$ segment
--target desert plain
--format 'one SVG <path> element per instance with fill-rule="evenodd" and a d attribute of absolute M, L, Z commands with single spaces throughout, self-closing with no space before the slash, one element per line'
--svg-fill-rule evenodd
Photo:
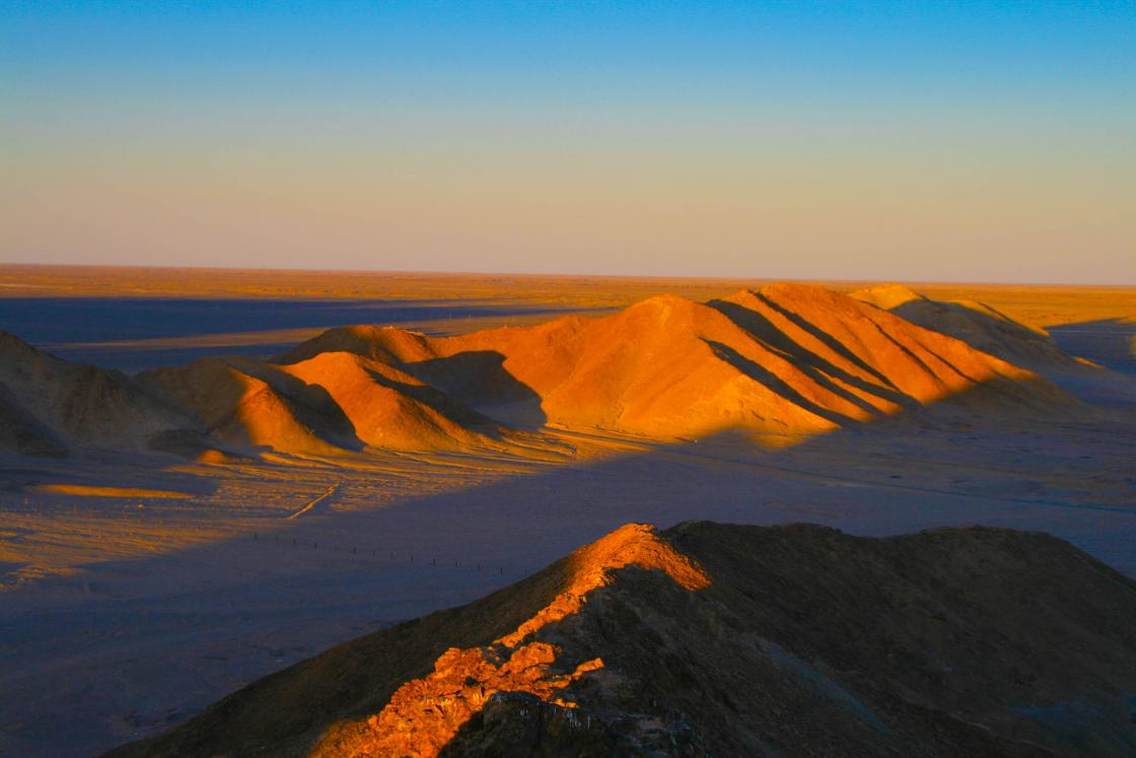
<path fill-rule="evenodd" d="M 809 522 L 868 537 L 975 524 L 1051 533 L 1131 578 L 1136 570 L 1136 288 L 868 282 L 782 283 L 742 280 L 58 267 L 0 265 L 0 301 L 5 397 L 17 396 L 5 424 L 27 423 L 28 435 L 7 437 L 0 464 L 0 755 L 89 755 L 165 731 L 250 682 L 354 637 L 485 596 L 631 521 L 666 527 L 693 520 L 762 525 Z M 137 391 L 199 424 L 192 434 L 153 436 L 177 424 L 142 419 L 147 438 L 112 444 L 97 412 L 133 395 L 83 393 L 95 385 Z M 86 403 L 74 439 L 31 423 L 56 376 L 78 377 L 66 396 Z"/>

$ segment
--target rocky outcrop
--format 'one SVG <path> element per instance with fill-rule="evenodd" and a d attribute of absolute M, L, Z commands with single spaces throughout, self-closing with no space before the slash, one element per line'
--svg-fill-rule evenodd
<path fill-rule="evenodd" d="M 1061 541 L 1046 535 L 988 528 L 946 529 L 887 539 L 858 538 L 817 526 L 753 527 L 704 523 L 686 523 L 660 534 L 645 525 L 627 525 L 532 577 L 480 601 L 361 638 L 250 686 L 166 735 L 119 750 L 118 755 L 311 754 L 330 756 L 537 755 L 1120 755 L 1136 748 L 1136 584 Z"/>

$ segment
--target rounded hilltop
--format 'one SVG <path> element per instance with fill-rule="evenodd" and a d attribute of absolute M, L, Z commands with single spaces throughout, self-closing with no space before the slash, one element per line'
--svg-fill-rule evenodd
<path fill-rule="evenodd" d="M 869 303 L 885 310 L 891 310 L 908 302 L 926 300 L 924 296 L 904 285 L 891 283 L 879 285 L 858 290 L 850 293 L 850 297 Z"/>

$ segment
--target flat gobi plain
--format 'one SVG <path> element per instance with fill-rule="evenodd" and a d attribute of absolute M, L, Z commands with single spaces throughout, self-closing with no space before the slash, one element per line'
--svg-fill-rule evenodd
<path fill-rule="evenodd" d="M 125 755 L 490 755 L 1119 754 L 1136 751 L 1136 621 L 1136 289 L 1128 288 L 72 268 L 0 267 L 0 755 L 86 755 L 120 747 Z"/>

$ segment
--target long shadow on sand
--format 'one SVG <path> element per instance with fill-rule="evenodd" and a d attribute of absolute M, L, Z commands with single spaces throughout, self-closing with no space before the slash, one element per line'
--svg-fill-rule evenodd
<path fill-rule="evenodd" d="M 305 522 L 287 522 L 272 534 L 141 561 L 115 562 L 103 567 L 109 575 L 137 572 L 185 577 L 191 565 L 230 565 L 239 576 L 242 566 L 282 561 L 310 562 L 302 572 L 270 578 L 251 571 L 242 581 L 195 591 L 216 607 L 237 607 L 244 620 L 225 622 L 246 630 L 257 629 L 258 616 L 283 624 L 290 608 L 302 607 L 337 618 L 353 603 L 357 613 L 393 621 L 473 598 L 514 580 L 629 520 L 648 521 L 665 527 L 689 518 L 761 524 L 803 521 L 818 522 L 860 534 L 883 535 L 952 524 L 983 523 L 1049 531 L 1071 540 L 1131 573 L 1136 563 L 1116 552 L 1136 531 L 1136 511 L 1061 500 L 1058 494 L 1005 491 L 986 495 L 905 479 L 919 454 L 920 429 L 896 429 L 898 438 L 887 447 L 893 457 L 869 472 L 850 465 L 844 471 L 818 472 L 801 463 L 801 455 L 841 454 L 873 440 L 871 429 L 858 427 L 820 437 L 786 452 L 757 452 L 729 433 L 683 445 L 656 446 L 644 452 L 406 502 L 386 510 L 361 513 L 333 513 Z M 301 732 L 326 728 L 345 702 L 359 702 L 358 715 L 371 712 L 382 693 L 352 692 L 350 678 L 334 693 L 303 693 L 303 716 L 282 713 L 276 728 Z M 973 432 L 943 432 L 943 446 L 974 444 Z M 1090 534 L 1113 534 L 1112 547 L 1085 541 Z M 156 612 L 162 605 L 134 603 L 132 613 Z M 336 642 L 312 632 L 312 650 Z M 461 645 L 487 644 L 489 639 L 461 639 Z M 932 458 L 942 450 L 929 446 L 922 454 Z M 198 698 L 186 708 L 197 707 L 210 698 Z M 440 648 L 424 656 L 428 661 L 442 652 Z M 177 600 L 185 607 L 189 592 Z"/>
<path fill-rule="evenodd" d="M 1066 324 L 1047 329 L 1059 347 L 1069 353 L 1081 356 L 1121 373 L 1136 375 L 1136 320 L 1126 319 L 1105 319 L 1100 320 Z"/>
<path fill-rule="evenodd" d="M 491 350 L 461 352 L 451 356 L 401 365 L 403 369 L 469 407 L 479 410 L 517 429 L 534 430 L 542 428 L 548 419 L 542 408 L 542 399 L 533 389 L 516 378 L 504 367 L 505 355 Z"/>
<path fill-rule="evenodd" d="M 983 451 L 984 440 L 1009 461 L 1012 451 L 1039 440 L 1027 424 L 1012 437 L 1004 421 L 985 432 L 949 414 L 945 420 L 898 418 L 876 424 L 854 425 L 781 451 L 761 449 L 731 432 L 679 445 L 648 445 L 640 452 L 510 478 L 495 483 L 406 500 L 387 508 L 356 513 L 328 511 L 291 521 L 260 522 L 259 533 L 164 555 L 92 564 L 80 583 L 94 592 L 71 591 L 71 601 L 59 602 L 74 581 L 60 580 L 49 609 L 0 615 L 0 664 L 20 665 L 35 687 L 61 687 L 58 710 L 42 704 L 41 692 L 8 689 L 0 701 L 22 725 L 16 736 L 50 754 L 91 753 L 126 738 L 107 726 L 130 710 L 141 729 L 165 728 L 225 693 L 207 681 L 248 681 L 353 635 L 344 624 L 369 619 L 393 622 L 471 600 L 518 579 L 627 521 L 648 521 L 664 527 L 689 519 L 758 524 L 810 521 L 865 535 L 886 535 L 939 526 L 977 523 L 1047 531 L 1067 539 L 1130 574 L 1136 571 L 1136 509 L 1102 505 L 1088 497 L 1031 486 L 1029 471 L 1011 480 L 988 472 L 992 457 Z M 319 732 L 352 701 L 365 713 L 381 693 L 354 692 L 346 680 L 340 693 L 303 693 L 303 715 L 281 713 L 279 729 Z M 95 687 L 112 673 L 134 687 L 76 709 L 66 693 Z M 261 638 L 286 625 L 303 644 L 278 655 L 260 651 Z M 1086 451 L 1078 438 L 1052 444 L 1068 449 L 1048 453 L 1075 460 Z M 81 650 L 79 668 L 58 670 L 58 650 Z M 966 483 L 967 466 L 994 481 Z M 175 717 L 151 704 L 176 702 Z M 956 471 L 951 464 L 954 455 L 970 455 Z M 921 468 L 929 464 L 947 472 L 931 476 Z M 461 645 L 486 644 L 490 639 L 462 639 Z M 328 482 L 337 480 L 336 469 L 327 468 Z"/>
<path fill-rule="evenodd" d="M 327 328 L 355 323 L 399 324 L 433 320 L 460 320 L 470 318 L 501 318 L 581 312 L 579 308 L 493 304 L 466 300 L 335 300 L 293 299 L 219 299 L 50 297 L 46 298 L 0 298 L 0 329 L 17 334 L 31 343 L 65 359 L 128 371 L 187 362 L 208 355 L 246 355 L 265 358 L 293 346 L 296 340 L 284 341 L 270 337 L 272 332 L 310 328 Z M 223 339 L 207 345 L 135 345 L 134 341 L 183 338 L 234 333 L 233 324 L 240 324 L 239 334 L 269 332 L 265 342 L 224 344 Z"/>

